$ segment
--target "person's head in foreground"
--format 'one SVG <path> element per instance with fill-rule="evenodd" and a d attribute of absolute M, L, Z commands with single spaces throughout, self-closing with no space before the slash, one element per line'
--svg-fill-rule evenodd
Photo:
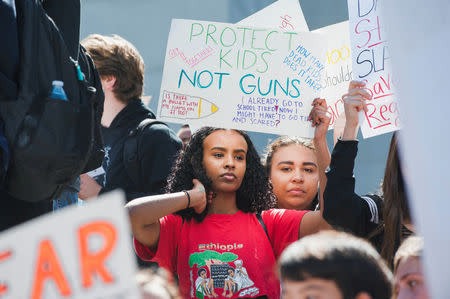
<path fill-rule="evenodd" d="M 418 299 L 424 299 L 429 298 L 422 268 L 421 260 L 423 248 L 423 240 L 421 237 L 411 236 L 404 241 L 397 251 L 394 258 L 394 298 L 399 299 L 411 298 Z"/>
<path fill-rule="evenodd" d="M 182 299 L 177 288 L 171 281 L 170 276 L 168 272 L 161 268 L 148 268 L 139 271 L 136 275 L 136 280 L 139 287 L 141 293 L 142 299 Z"/>
<path fill-rule="evenodd" d="M 328 231 L 305 237 L 290 245 L 282 254 L 279 260 L 279 268 L 282 284 L 283 298 L 322 298 L 345 299 L 388 299 L 391 295 L 391 284 L 392 274 L 376 250 L 367 242 L 349 234 L 340 232 Z"/>

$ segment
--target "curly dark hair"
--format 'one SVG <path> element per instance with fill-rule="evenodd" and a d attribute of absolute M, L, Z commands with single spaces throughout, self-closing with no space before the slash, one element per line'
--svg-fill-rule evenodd
<path fill-rule="evenodd" d="M 244 212 L 259 212 L 276 207 L 276 199 L 272 191 L 272 187 L 269 181 L 264 167 L 261 163 L 260 158 L 249 136 L 244 131 L 234 130 L 244 137 L 248 147 L 246 158 L 246 171 L 241 185 L 236 192 L 237 208 Z M 206 137 L 215 131 L 220 130 L 227 130 L 222 128 L 208 127 L 201 127 L 192 137 L 185 150 L 181 151 L 178 156 L 167 183 L 166 192 L 171 193 L 191 189 L 193 186 L 192 180 L 196 178 L 204 185 L 207 192 L 211 189 L 212 180 L 207 176 L 203 163 L 203 143 Z M 176 212 L 186 220 L 193 218 L 200 222 L 204 219 L 208 211 L 208 204 L 205 210 L 202 214 L 196 214 L 193 208 L 186 209 Z"/>

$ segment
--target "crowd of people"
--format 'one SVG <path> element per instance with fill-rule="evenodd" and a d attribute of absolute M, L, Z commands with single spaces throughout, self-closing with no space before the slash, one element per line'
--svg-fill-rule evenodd
<path fill-rule="evenodd" d="M 188 125 L 184 125 L 177 134 L 165 124 L 155 120 L 155 114 L 142 102 L 144 78 L 144 62 L 138 51 L 131 43 L 120 37 L 95 34 L 87 37 L 81 43 L 93 60 L 101 79 L 104 101 L 101 123 L 105 154 L 102 165 L 93 172 L 82 174 L 53 201 L 54 210 L 91 200 L 100 194 L 116 189 L 125 191 L 133 237 L 134 247 L 142 269 L 136 276 L 144 298 L 360 298 L 428 298 L 421 262 L 423 239 L 414 235 L 416 230 L 408 206 L 408 197 L 398 150 L 398 133 L 393 134 L 386 163 L 385 174 L 379 194 L 359 195 L 355 193 L 355 178 L 353 173 L 358 147 L 359 112 L 367 110 L 366 102 L 372 99 L 363 82 L 352 81 L 343 99 L 345 110 L 345 126 L 330 155 L 326 137 L 330 122 L 325 99 L 313 99 L 309 120 L 315 129 L 313 139 L 283 136 L 268 144 L 264 158 L 258 153 L 247 133 L 238 129 L 203 127 L 192 133 Z M 10 51 L 0 56 L 0 75 L 13 81 L 17 77 L 18 57 L 6 58 Z M 14 1 L 0 0 L 0 23 L 14 24 Z M 24 203 L 9 197 L 11 203 L 4 206 L 5 215 L 36 209 L 37 203 Z M 41 211 L 13 223 L 4 220 L 0 229 L 6 229 L 20 222 L 41 215 Z M 5 31 L 0 39 L 11 41 L 15 31 Z M 64 37 L 79 33 L 62 32 Z M 56 24 L 64 21 L 55 19 Z"/>

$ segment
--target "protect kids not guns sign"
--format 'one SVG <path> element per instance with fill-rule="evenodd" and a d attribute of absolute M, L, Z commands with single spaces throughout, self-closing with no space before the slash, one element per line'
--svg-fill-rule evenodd
<path fill-rule="evenodd" d="M 320 59 L 322 41 L 320 35 L 282 30 L 278 28 L 266 29 L 234 24 L 174 19 L 171 24 L 158 108 L 158 118 L 164 121 L 182 123 L 189 123 L 195 126 L 211 125 L 252 131 L 312 137 L 312 129 L 308 117 L 313 99 L 319 95 L 321 87 L 320 80 L 324 67 Z"/>
<path fill-rule="evenodd" d="M 364 138 L 370 137 L 393 131 L 400 128 L 399 114 L 394 87 L 394 80 L 390 61 L 389 42 L 385 33 L 382 11 L 385 0 L 348 0 L 350 34 L 352 49 L 353 79 L 366 82 L 366 89 L 372 96 L 372 100 L 367 102 L 368 110 L 364 115 L 361 130 Z"/>
<path fill-rule="evenodd" d="M 0 234 L 0 299 L 6 299 L 29 298 L 33 299 L 42 298 L 81 298 L 86 299 L 93 298 L 98 299 L 105 298 L 139 298 L 134 280 L 136 268 L 135 261 L 132 253 L 130 231 L 121 193 L 114 193 L 81 207 L 69 207 L 56 213 L 38 218 Z"/>

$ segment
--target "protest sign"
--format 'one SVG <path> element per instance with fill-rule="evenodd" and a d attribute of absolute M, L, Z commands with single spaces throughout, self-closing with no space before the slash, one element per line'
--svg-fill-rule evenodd
<path fill-rule="evenodd" d="M 93 298 L 97 299 L 104 298 L 139 298 L 134 280 L 136 265 L 131 246 L 131 235 L 122 194 L 118 192 L 98 198 L 80 207 L 74 206 L 63 209 L 55 213 L 46 215 L 6 231 L 0 234 L 0 295 L 1 299 L 32 298 L 81 298 L 86 299 Z"/>
<path fill-rule="evenodd" d="M 322 88 L 320 93 L 320 97 L 326 99 L 331 117 L 330 125 L 329 129 L 333 128 L 337 120 L 344 112 L 342 97 L 348 90 L 349 83 L 352 79 L 352 68 L 351 51 L 349 31 L 348 30 L 350 24 L 346 21 L 318 29 L 312 32 L 319 33 L 326 42 L 326 46 L 324 49 L 322 59 L 325 65 L 325 70 L 322 79 Z"/>
<path fill-rule="evenodd" d="M 284 31 L 297 31 L 308 32 L 309 30 L 303 13 L 298 0 L 278 0 L 263 9 L 244 19 L 236 24 L 251 26 L 273 28 Z"/>
<path fill-rule="evenodd" d="M 320 97 L 327 99 L 328 110 L 331 115 L 330 125 L 329 130 L 333 128 L 337 119 L 344 111 L 342 99 L 342 95 L 346 93 L 348 89 L 348 84 L 352 79 L 351 51 L 348 20 L 312 31 L 315 33 L 320 33 L 325 45 L 321 60 L 325 64 L 325 69 L 322 78 Z M 302 11 L 298 0 L 279 0 L 241 21 L 238 24 L 267 26 L 300 31 L 309 31 Z"/>
<path fill-rule="evenodd" d="M 384 0 L 348 0 L 349 20 L 353 70 L 353 78 L 357 80 L 366 82 L 366 89 L 372 95 L 372 99 L 367 103 L 368 109 L 361 118 L 362 122 L 361 129 L 364 138 L 371 137 L 396 130 L 400 128 L 399 115 L 393 81 L 395 81 L 391 70 L 389 47 L 389 42 L 386 37 L 383 17 L 381 13 L 384 4 Z"/>
<path fill-rule="evenodd" d="M 312 138 L 313 129 L 307 120 L 311 107 L 312 100 L 317 97 L 321 89 L 320 80 L 324 67 L 319 58 L 323 42 L 317 34 L 309 33 L 292 32 L 222 23 L 174 19 L 170 30 L 158 109 L 158 118 L 164 121 L 200 125 L 218 126 L 267 133 L 295 135 Z"/>

